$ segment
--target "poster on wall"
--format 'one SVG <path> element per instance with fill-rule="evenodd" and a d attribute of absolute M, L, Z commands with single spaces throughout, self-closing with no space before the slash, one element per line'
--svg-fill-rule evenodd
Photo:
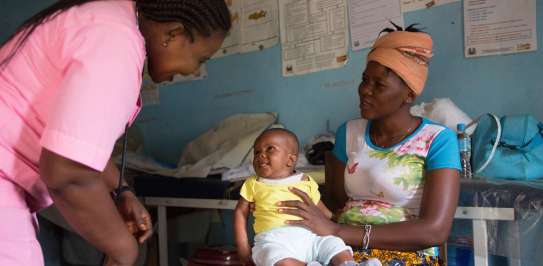
<path fill-rule="evenodd" d="M 232 27 L 227 37 L 218 51 L 212 58 L 217 58 L 233 54 L 244 53 L 260 50 L 271 47 L 278 43 L 279 37 L 279 29 L 278 6 L 277 1 L 263 0 L 225 0 L 230 10 L 232 19 Z"/>
<path fill-rule="evenodd" d="M 464 0 L 464 33 L 465 55 L 467 58 L 491 55 L 515 53 L 533 51 L 537 50 L 536 11 L 536 0 Z"/>
<path fill-rule="evenodd" d="M 385 28 L 393 28 L 393 26 L 390 22 L 403 27 L 404 23 L 399 0 L 382 0 L 378 1 L 370 0 L 349 0 L 349 17 L 351 37 L 351 45 L 353 52 L 364 48 L 371 47 L 377 38 L 380 32 Z"/>
<path fill-rule="evenodd" d="M 282 70 L 283 76 L 289 76 L 298 75 L 342 67 L 347 63 L 348 57 L 347 5 L 346 0 L 281 0 L 279 3 L 280 29 L 282 50 Z"/>
<path fill-rule="evenodd" d="M 447 4 L 455 2 L 459 2 L 461 0 L 401 0 L 401 8 L 402 12 L 408 12 L 417 10 L 421 9 L 430 8 L 436 6 Z"/>
<path fill-rule="evenodd" d="M 240 16 L 241 10 L 241 0 L 225 0 L 230 12 L 231 16 L 231 21 L 232 25 L 230 30 L 228 34 L 223 42 L 221 47 L 211 58 L 217 58 L 233 54 L 239 53 L 239 45 L 241 30 Z"/>

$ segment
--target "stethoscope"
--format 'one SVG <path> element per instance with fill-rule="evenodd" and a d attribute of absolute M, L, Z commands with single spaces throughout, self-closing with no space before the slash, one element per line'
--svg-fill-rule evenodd
<path fill-rule="evenodd" d="M 113 191 L 120 191 L 120 190 L 122 186 L 122 180 L 124 179 L 126 164 L 126 156 L 127 148 L 128 134 L 129 124 L 127 123 L 125 127 L 124 133 L 123 136 L 123 141 L 121 159 L 120 172 L 116 189 Z M 122 193 L 114 193 L 113 198 L 115 205 L 119 205 L 118 204 L 120 200 L 120 194 Z M 106 258 L 106 254 L 104 253 L 100 261 L 100 265 L 105 265 Z"/>
<path fill-rule="evenodd" d="M 117 188 L 113 191 L 120 191 L 120 190 L 122 186 L 122 180 L 124 179 L 126 164 L 127 143 L 128 139 L 128 134 L 129 124 L 126 124 L 125 129 L 123 136 L 123 142 L 121 158 L 120 173 L 118 180 Z M 120 199 L 120 194 L 122 193 L 115 193 L 113 198 L 115 202 L 115 203 L 119 203 Z"/>
<path fill-rule="evenodd" d="M 123 142 L 121 158 L 120 172 L 118 180 L 117 188 L 113 191 L 120 191 L 122 187 L 122 181 L 124 178 L 125 173 L 126 169 L 126 156 L 127 150 L 128 134 L 129 124 L 127 123 L 125 127 L 125 128 L 123 136 Z M 120 202 L 120 194 L 122 193 L 114 193 L 113 198 L 114 201 L 116 205 Z M 100 265 L 104 265 L 105 263 L 106 258 L 106 254 L 103 254 L 103 255 L 101 259 Z M 151 228 L 152 232 L 155 232 L 158 226 L 158 223 Z"/>
<path fill-rule="evenodd" d="M 115 191 L 120 191 L 120 190 L 122 186 L 122 181 L 124 178 L 126 167 L 126 156 L 127 150 L 128 134 L 129 124 L 127 123 L 125 127 L 125 130 L 123 136 L 123 142 L 121 158 L 120 173 L 118 181 L 117 188 Z M 118 203 L 120 199 L 120 194 L 122 193 L 115 193 L 114 198 L 115 203 Z"/>
<path fill-rule="evenodd" d="M 124 129 L 123 140 L 123 149 L 121 155 L 121 166 L 119 170 L 120 171 L 119 176 L 119 178 L 117 182 L 117 187 L 114 191 L 120 192 L 123 183 L 124 175 L 126 168 L 126 151 L 128 144 L 128 132 L 129 124 L 127 123 Z M 114 193 L 113 198 L 114 203 L 115 201 L 115 205 L 118 205 L 121 199 L 121 193 Z M 105 265 L 106 261 L 106 256 L 105 252 L 102 256 L 102 259 L 100 259 L 100 265 Z"/>

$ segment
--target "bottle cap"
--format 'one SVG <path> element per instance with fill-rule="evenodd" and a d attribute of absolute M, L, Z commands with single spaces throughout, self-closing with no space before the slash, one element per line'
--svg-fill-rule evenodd
<path fill-rule="evenodd" d="M 464 123 L 461 123 L 457 124 L 457 131 L 459 132 L 463 132 L 465 131 L 466 125 Z"/>

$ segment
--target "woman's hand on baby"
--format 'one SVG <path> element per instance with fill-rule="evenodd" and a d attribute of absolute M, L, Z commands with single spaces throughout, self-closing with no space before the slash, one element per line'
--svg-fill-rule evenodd
<path fill-rule="evenodd" d="M 144 243 L 152 234 L 152 223 L 151 218 L 149 214 L 145 208 L 137 198 L 132 192 L 126 192 L 121 195 L 121 199 L 118 205 L 118 209 L 122 216 L 128 228 L 129 232 L 135 236 L 140 244 Z"/>
<path fill-rule="evenodd" d="M 302 199 L 302 201 L 296 200 L 283 201 L 278 203 L 280 207 L 279 212 L 294 215 L 303 219 L 301 220 L 290 220 L 286 222 L 290 225 L 302 225 L 318 235 L 335 235 L 339 229 L 339 225 L 330 220 L 318 207 L 305 192 L 291 186 L 290 190 Z"/>

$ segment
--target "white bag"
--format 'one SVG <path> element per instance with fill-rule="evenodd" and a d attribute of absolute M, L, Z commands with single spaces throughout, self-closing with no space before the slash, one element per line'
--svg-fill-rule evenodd
<path fill-rule="evenodd" d="M 441 123 L 456 132 L 456 128 L 459 123 L 469 124 L 473 120 L 459 108 L 448 98 L 437 98 L 428 103 L 424 102 L 418 105 L 412 106 L 410 112 L 414 115 L 418 116 L 425 117 L 435 122 Z M 468 133 L 471 134 L 473 130 L 473 128 L 468 129 Z"/>

